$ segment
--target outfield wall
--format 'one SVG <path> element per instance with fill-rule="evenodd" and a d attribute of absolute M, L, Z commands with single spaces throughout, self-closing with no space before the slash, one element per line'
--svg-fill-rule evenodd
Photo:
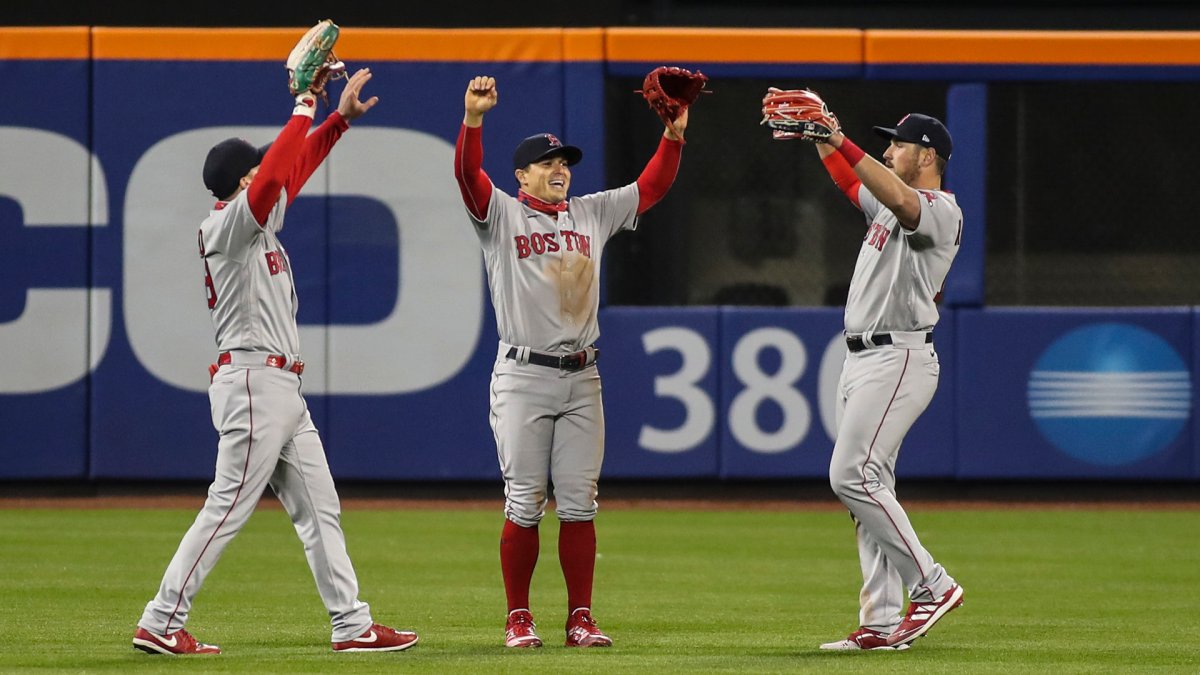
<path fill-rule="evenodd" d="M 589 157 L 575 172 L 573 193 L 602 189 L 606 144 L 603 95 L 607 75 L 638 75 L 667 60 L 720 77 L 779 77 L 781 86 L 801 86 L 806 78 L 950 80 L 946 118 L 959 146 L 948 178 L 961 199 L 970 232 L 949 281 L 936 346 L 944 366 L 940 391 L 907 440 L 900 473 L 933 478 L 1200 479 L 1200 446 L 1192 422 L 1200 319 L 1193 308 L 1102 309 L 983 308 L 987 83 L 1009 79 L 1200 80 L 1200 33 L 1086 33 L 639 29 L 405 30 L 346 28 L 338 55 L 377 74 L 369 86 L 382 102 L 345 137 L 293 206 L 284 235 L 296 271 L 309 404 L 323 434 L 335 476 L 360 479 L 487 479 L 499 477 L 487 415 L 487 385 L 497 337 L 478 248 L 460 204 L 450 165 L 466 81 L 475 74 L 495 75 L 502 104 L 486 118 L 484 168 L 500 183 L 508 177 L 508 150 L 534 130 L 556 130 Z M 206 366 L 214 356 L 193 232 L 211 204 L 198 175 L 209 146 L 233 134 L 263 143 L 277 133 L 290 108 L 280 56 L 287 53 L 300 30 L 80 28 L 0 29 L 0 75 L 14 94 L 0 112 L 0 347 L 6 361 L 0 376 L 0 479 L 203 479 L 211 476 L 216 437 L 208 418 Z M 839 311 L 832 308 L 603 308 L 601 320 L 608 431 L 606 477 L 760 478 L 824 476 L 831 445 L 832 397 L 842 354 Z"/>

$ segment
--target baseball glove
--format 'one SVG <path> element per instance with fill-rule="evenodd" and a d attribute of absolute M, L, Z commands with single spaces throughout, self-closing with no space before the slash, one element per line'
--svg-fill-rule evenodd
<path fill-rule="evenodd" d="M 318 23 L 306 32 L 300 39 L 290 53 L 286 65 L 289 75 L 288 89 L 294 96 L 308 91 L 321 97 L 324 101 L 329 102 L 326 87 L 328 82 L 345 76 L 346 65 L 339 60 L 333 52 L 333 48 L 339 36 L 340 28 L 330 20 L 326 19 Z"/>
<path fill-rule="evenodd" d="M 650 107 L 667 126 L 671 126 L 687 107 L 694 103 L 706 85 L 708 78 L 699 71 L 694 72 L 678 67 L 660 66 L 648 73 L 644 80 L 642 89 L 637 91 L 642 94 Z"/>
<path fill-rule="evenodd" d="M 817 93 L 808 89 L 786 90 L 770 87 L 762 101 L 762 119 L 760 124 L 766 125 L 772 129 L 772 137 L 777 140 L 801 139 L 812 142 L 825 143 L 833 133 L 841 130 L 840 123 Z"/>

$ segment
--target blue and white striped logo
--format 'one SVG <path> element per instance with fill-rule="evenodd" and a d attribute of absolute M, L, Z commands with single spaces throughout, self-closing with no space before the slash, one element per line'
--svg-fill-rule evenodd
<path fill-rule="evenodd" d="M 1150 457 L 1173 443 L 1191 416 L 1192 399 L 1190 370 L 1174 348 L 1152 332 L 1129 324 L 1099 323 L 1075 329 L 1054 342 L 1039 358 L 1029 378 L 1028 399 L 1030 414 L 1044 437 L 1060 450 L 1074 458 L 1096 465 L 1113 466 L 1128 464 Z"/>

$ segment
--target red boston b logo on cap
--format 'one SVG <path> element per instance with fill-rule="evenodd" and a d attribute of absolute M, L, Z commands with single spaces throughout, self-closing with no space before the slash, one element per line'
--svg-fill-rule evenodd
<path fill-rule="evenodd" d="M 579 148 L 569 145 L 565 145 L 552 133 L 543 132 L 528 137 L 519 144 L 514 152 L 514 169 L 521 169 L 534 162 L 544 159 L 551 154 L 560 154 L 566 158 L 568 165 L 573 165 L 579 162 L 582 157 L 582 152 Z"/>
<path fill-rule="evenodd" d="M 895 128 L 873 127 L 874 132 L 883 138 L 918 144 L 935 149 L 940 157 L 949 160 L 953 149 L 953 143 L 948 130 L 938 119 L 919 113 L 910 113 L 901 118 Z"/>

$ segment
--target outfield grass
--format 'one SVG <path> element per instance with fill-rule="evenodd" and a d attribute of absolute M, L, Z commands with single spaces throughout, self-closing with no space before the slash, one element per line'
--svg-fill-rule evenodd
<path fill-rule="evenodd" d="M 817 651 L 817 643 L 842 637 L 857 625 L 858 570 L 850 521 L 843 512 L 602 510 L 594 614 L 616 644 L 609 650 L 567 650 L 561 646 L 566 594 L 556 561 L 556 526 L 551 515 L 543 525 L 542 560 L 535 577 L 532 607 L 547 647 L 536 651 L 507 651 L 501 646 L 505 608 L 498 564 L 499 510 L 391 511 L 348 510 L 342 517 L 362 588 L 378 622 L 419 631 L 422 643 L 408 652 L 393 654 L 332 654 L 327 619 L 289 521 L 280 510 L 260 510 L 227 551 L 196 601 L 188 628 L 203 641 L 222 645 L 223 656 L 175 659 L 145 655 L 129 646 L 134 628 L 194 510 L 0 510 L 0 671 L 262 672 L 569 673 L 821 672 L 994 673 L 1200 672 L 1200 636 L 1195 619 L 1200 600 L 1200 511 L 912 510 L 924 542 L 966 589 L 966 603 L 907 652 L 833 653 Z"/>

